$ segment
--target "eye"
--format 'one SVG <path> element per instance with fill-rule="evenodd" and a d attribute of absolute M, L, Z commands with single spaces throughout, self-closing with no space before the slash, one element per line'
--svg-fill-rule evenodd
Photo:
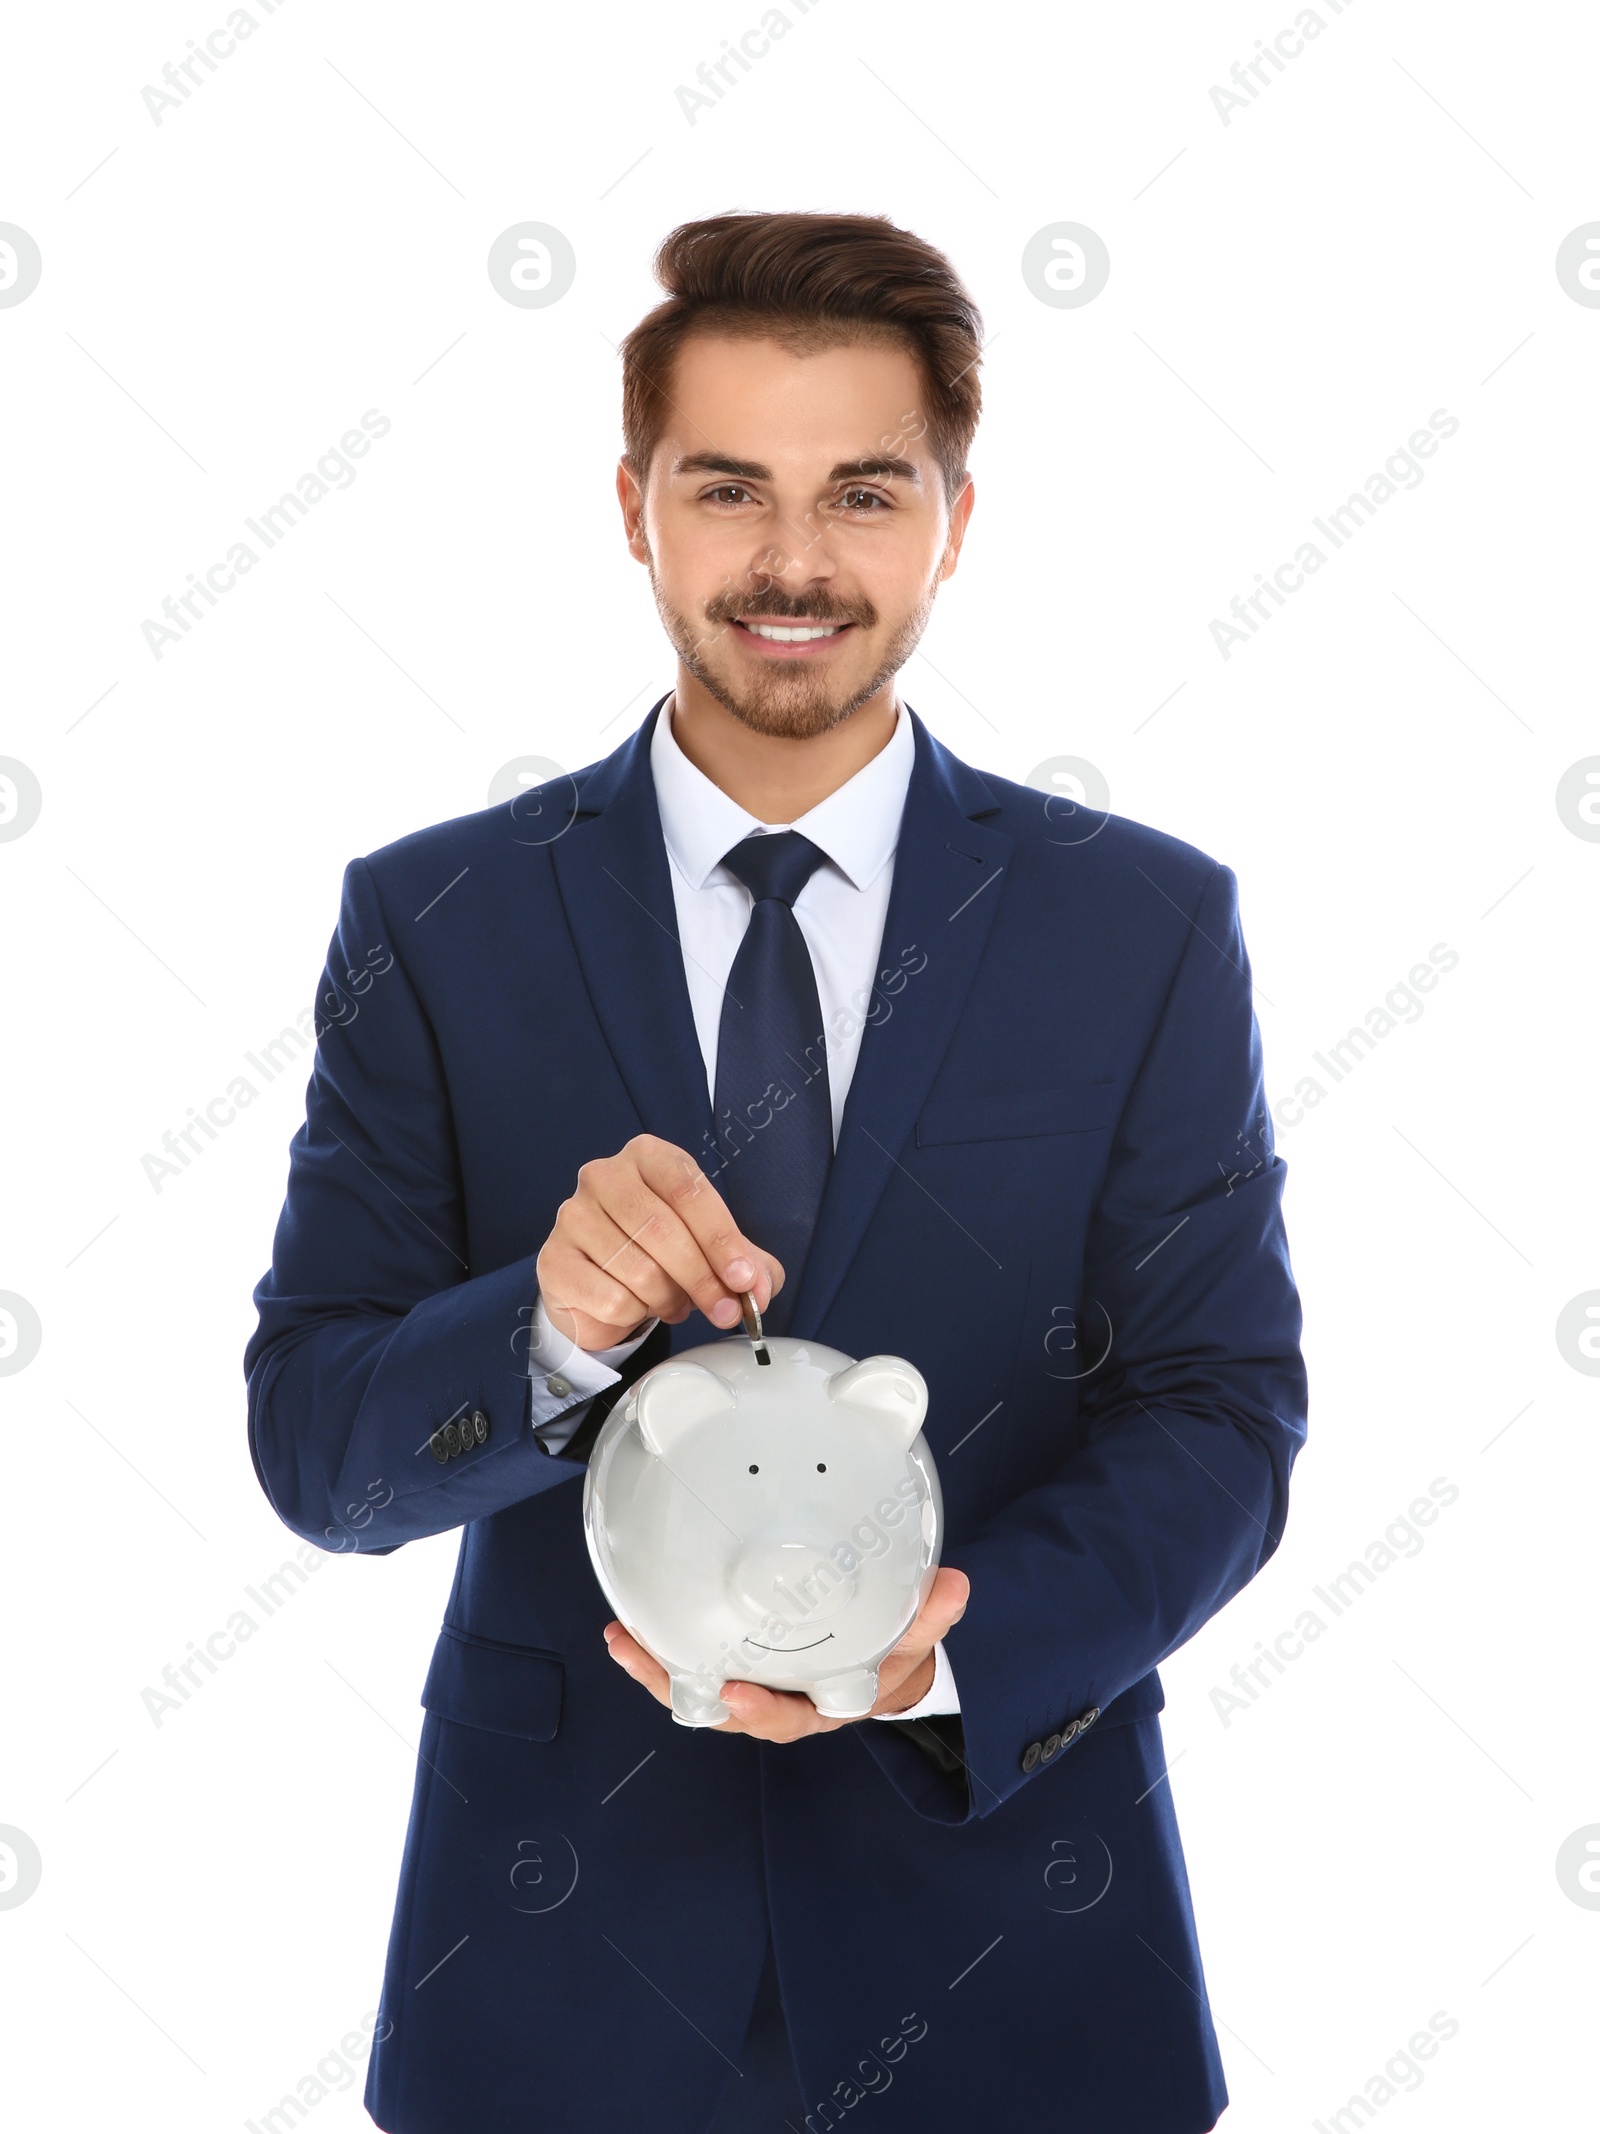
<path fill-rule="evenodd" d="M 752 1474 L 755 1474 L 759 1472 L 759 1468 L 757 1464 L 753 1463 L 749 1467 L 748 1471 Z"/>
<path fill-rule="evenodd" d="M 752 494 L 743 484 L 733 483 L 726 483 L 718 485 L 704 493 L 706 501 L 718 504 L 736 504 Z"/>
<path fill-rule="evenodd" d="M 817 1470 L 820 1474 L 826 1472 L 826 1467 L 825 1463 L 819 1462 L 817 1465 Z"/>
<path fill-rule="evenodd" d="M 852 487 L 839 492 L 838 503 L 847 510 L 861 510 L 888 509 L 887 500 L 878 493 L 864 488 Z"/>

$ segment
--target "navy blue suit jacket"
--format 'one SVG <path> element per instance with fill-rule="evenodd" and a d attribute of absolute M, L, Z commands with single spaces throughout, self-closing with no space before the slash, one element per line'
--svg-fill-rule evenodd
<path fill-rule="evenodd" d="M 970 1605 L 946 1642 L 961 1700 L 966 1769 L 949 1776 L 896 1728 L 871 1720 L 783 1747 L 680 1726 L 609 1659 L 580 1520 L 582 1463 L 549 1455 L 532 1435 L 526 1358 L 537 1254 L 582 1164 L 647 1131 L 704 1154 L 712 1126 L 648 759 L 655 710 L 614 754 L 517 802 L 429 827 L 350 864 L 319 998 L 319 1045 L 246 1367 L 250 1442 L 261 1485 L 288 1528 L 327 1549 L 383 1554 L 416 1537 L 460 1528 L 458 1569 L 422 1696 L 426 1714 L 366 2101 L 379 2126 L 406 2134 L 633 2128 L 702 2134 L 737 2058 L 770 1929 L 811 2128 L 842 2125 L 862 2102 L 877 2133 L 1052 2122 L 1173 2134 L 1211 2127 L 1226 2101 L 1161 1745 L 1157 1665 L 1246 1584 L 1278 1545 L 1306 1407 L 1299 1329 L 1233 873 L 1191 846 L 1116 816 L 1098 817 L 964 764 L 920 722 L 872 1005 L 792 1329 L 851 1354 L 898 1353 L 922 1370 L 947 1514 L 945 1558 L 971 1577 Z M 460 1415 L 483 1416 L 486 1439 L 440 1465 L 429 1436 Z M 719 1338 L 698 1315 L 670 1332 L 674 1350 Z"/>

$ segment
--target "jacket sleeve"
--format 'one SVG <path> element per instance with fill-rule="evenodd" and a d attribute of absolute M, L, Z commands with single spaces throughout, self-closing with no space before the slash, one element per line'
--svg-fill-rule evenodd
<path fill-rule="evenodd" d="M 582 1462 L 553 1456 L 534 1438 L 528 1348 L 537 1287 L 534 1254 L 493 1269 L 469 1265 L 457 1147 L 440 1052 L 363 860 L 346 867 L 339 917 L 314 1009 L 317 1044 L 303 1126 L 292 1139 L 287 1194 L 274 1238 L 271 1268 L 254 1291 L 259 1323 L 244 1352 L 249 1440 L 258 1479 L 273 1508 L 292 1530 L 326 1550 L 386 1553 L 409 1540 L 452 1528 L 582 1475 Z"/>
<path fill-rule="evenodd" d="M 1218 865 L 1201 891 L 1166 1000 L 1114 1134 L 1105 1180 L 1089 1226 L 1080 1303 L 1082 1316 L 1112 1327 L 1108 1357 L 1083 1383 L 1077 1450 L 1045 1479 L 1011 1500 L 947 1558 L 971 1578 L 968 1608 L 945 1640 L 961 1692 L 964 1772 L 945 1778 L 882 1727 L 857 1730 L 913 1808 L 939 1822 L 988 1816 L 1074 1749 L 1085 1725 L 1046 1763 L 1034 1745 L 1111 1705 L 1192 1635 L 1260 1570 L 1279 1544 L 1286 1516 L 1290 1470 L 1306 1431 L 1306 1380 L 1299 1347 L 1301 1316 L 1280 1210 L 1285 1167 L 1274 1153 L 1234 874 Z"/>

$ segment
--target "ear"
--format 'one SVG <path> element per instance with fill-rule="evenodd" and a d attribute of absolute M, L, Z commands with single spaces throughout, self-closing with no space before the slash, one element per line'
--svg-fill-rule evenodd
<path fill-rule="evenodd" d="M 644 501 L 642 484 L 630 461 L 625 455 L 618 463 L 616 478 L 616 490 L 623 514 L 626 538 L 630 553 L 637 562 L 648 563 L 650 558 L 647 538 L 644 529 Z"/>
<path fill-rule="evenodd" d="M 919 1433 L 928 1405 L 928 1388 L 920 1373 L 910 1363 L 892 1356 L 872 1356 L 837 1372 L 826 1381 L 828 1394 L 835 1401 L 868 1412 L 891 1426 L 896 1443 L 908 1449 Z"/>
<path fill-rule="evenodd" d="M 639 1430 L 647 1449 L 659 1458 L 666 1460 L 698 1422 L 737 1406 L 736 1392 L 725 1380 L 702 1365 L 682 1360 L 659 1365 L 644 1376 L 637 1389 L 636 1410 Z"/>

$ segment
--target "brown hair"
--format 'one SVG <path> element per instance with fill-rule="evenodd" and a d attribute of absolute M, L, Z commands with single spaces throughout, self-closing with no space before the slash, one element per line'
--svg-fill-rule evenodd
<path fill-rule="evenodd" d="M 731 214 L 680 225 L 661 244 L 652 266 L 666 296 L 622 342 L 624 459 L 642 483 L 665 419 L 674 364 L 683 342 L 694 332 L 778 340 L 798 353 L 860 340 L 906 347 L 922 373 L 927 433 L 951 502 L 966 481 L 966 460 L 980 412 L 981 314 L 946 257 L 925 241 L 880 216 L 794 212 Z"/>

